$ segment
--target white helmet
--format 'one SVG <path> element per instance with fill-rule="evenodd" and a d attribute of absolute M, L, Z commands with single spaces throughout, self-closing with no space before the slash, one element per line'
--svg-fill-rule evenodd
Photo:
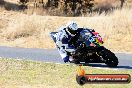
<path fill-rule="evenodd" d="M 70 22 L 66 25 L 66 28 L 68 28 L 72 30 L 77 30 L 78 28 L 78 26 L 76 22 L 72 21 Z"/>

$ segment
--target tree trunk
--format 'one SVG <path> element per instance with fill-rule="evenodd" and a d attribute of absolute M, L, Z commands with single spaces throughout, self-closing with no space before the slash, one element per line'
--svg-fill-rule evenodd
<path fill-rule="evenodd" d="M 121 7 L 122 8 L 124 4 L 125 0 L 120 0 L 121 2 L 120 8 Z"/>

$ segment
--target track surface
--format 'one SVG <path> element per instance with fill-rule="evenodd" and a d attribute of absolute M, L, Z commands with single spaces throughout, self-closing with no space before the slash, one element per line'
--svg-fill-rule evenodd
<path fill-rule="evenodd" d="M 12 47 L 14 48 L 8 47 L 0 46 L 0 57 L 6 58 L 10 58 L 21 59 L 41 61 L 48 62 L 60 63 L 64 63 L 59 54 L 57 50 L 55 49 L 41 49 L 31 48 L 33 49 L 29 48 L 31 49 L 24 48 L 20 48 Z M 116 53 L 116 57 L 117 56 L 119 60 L 119 64 L 117 68 L 118 69 L 131 69 L 132 71 L 132 54 L 118 53 Z M 108 68 L 107 67 L 105 64 L 101 63 L 93 63 L 91 64 L 90 62 L 89 66 L 96 67 Z"/>

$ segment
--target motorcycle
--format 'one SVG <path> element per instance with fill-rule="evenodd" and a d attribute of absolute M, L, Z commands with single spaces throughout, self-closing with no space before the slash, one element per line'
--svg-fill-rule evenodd
<path fill-rule="evenodd" d="M 104 43 L 101 36 L 100 36 L 98 32 L 94 32 L 96 31 L 92 29 L 83 28 L 79 28 L 79 30 L 78 34 L 69 41 L 69 43 L 74 45 L 76 48 L 75 52 L 67 52 L 70 57 L 71 55 L 74 59 L 74 62 L 70 62 L 70 61 L 68 62 L 78 64 L 85 63 L 83 64 L 92 63 L 104 63 L 108 66 L 111 67 L 115 67 L 117 66 L 119 62 L 118 63 L 118 59 L 113 52 L 112 52 L 108 49 L 103 46 L 103 42 Z M 58 32 L 52 32 L 50 33 L 52 38 L 55 43 L 56 43 L 56 36 Z M 71 41 L 73 42 L 70 42 Z"/>

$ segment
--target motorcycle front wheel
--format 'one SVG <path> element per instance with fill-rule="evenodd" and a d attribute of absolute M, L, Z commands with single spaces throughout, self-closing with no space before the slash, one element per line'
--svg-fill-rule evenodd
<path fill-rule="evenodd" d="M 117 66 L 119 62 L 118 63 L 118 58 L 116 57 L 114 53 L 107 49 L 104 49 L 103 54 L 102 56 L 105 61 L 105 64 L 110 67 L 117 67 Z"/>

